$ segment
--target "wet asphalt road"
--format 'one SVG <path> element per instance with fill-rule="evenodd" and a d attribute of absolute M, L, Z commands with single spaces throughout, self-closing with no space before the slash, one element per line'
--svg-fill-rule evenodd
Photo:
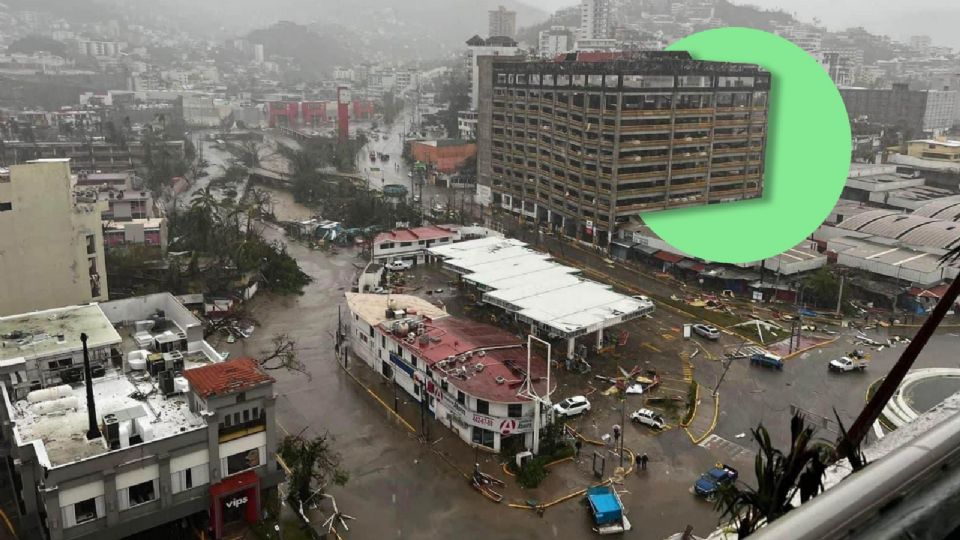
<path fill-rule="evenodd" d="M 444 536 L 482 540 L 494 538 L 592 538 L 586 510 L 573 500 L 547 512 L 543 517 L 488 502 L 469 489 L 458 475 L 398 424 L 365 391 L 349 380 L 335 363 L 332 339 L 342 298 L 364 261 L 348 249 L 332 255 L 290 242 L 289 251 L 314 280 L 299 297 L 258 296 L 250 306 L 260 325 L 252 338 L 223 348 L 254 355 L 266 348 L 272 335 L 288 332 L 296 340 L 311 377 L 280 371 L 271 372 L 278 379 L 278 421 L 287 432 L 331 433 L 351 478 L 346 487 L 331 489 L 343 511 L 359 519 L 351 524 L 351 538 L 434 538 Z M 628 446 L 647 452 L 652 459 L 647 475 L 627 478 L 623 498 L 635 527 L 634 538 L 663 538 L 691 523 L 701 535 L 713 529 L 718 520 L 708 504 L 694 499 L 688 487 L 704 469 L 719 461 L 734 464 L 748 480 L 753 456 L 737 449 L 751 446 L 750 437 L 736 438 L 761 421 L 768 425 L 775 440 L 786 440 L 791 402 L 832 419 L 832 405 L 848 424 L 862 406 L 867 386 L 891 366 L 904 346 L 871 352 L 874 361 L 867 373 L 828 374 L 825 362 L 855 347 L 845 336 L 832 345 L 788 361 L 783 372 L 764 370 L 736 360 L 720 388 L 721 412 L 715 433 L 727 441 L 707 448 L 692 445 L 683 430 L 675 429 L 656 437 L 632 425 L 625 430 Z M 657 315 L 631 334 L 631 344 L 649 343 L 660 349 L 663 363 L 672 360 L 685 341 L 658 338 L 660 331 L 682 324 L 683 316 L 660 309 Z M 944 330 L 932 341 L 916 366 L 959 367 L 957 330 Z M 575 428 L 600 433 L 619 416 L 617 409 L 602 401 L 588 416 L 575 421 Z M 693 359 L 696 380 L 711 389 L 723 365 L 702 353 Z M 716 359 L 724 346 L 737 346 L 739 339 L 726 335 L 717 346 L 710 345 Z M 268 226 L 265 234 L 270 238 L 283 236 L 276 227 Z M 280 212 L 290 211 L 291 200 L 280 201 Z M 885 330 L 870 337 L 885 337 Z"/>

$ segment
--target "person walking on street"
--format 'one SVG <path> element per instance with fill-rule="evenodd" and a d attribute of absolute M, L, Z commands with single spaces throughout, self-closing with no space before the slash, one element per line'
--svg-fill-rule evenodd
<path fill-rule="evenodd" d="M 582 443 L 581 439 L 577 438 L 574 445 L 575 447 L 575 456 L 578 461 L 579 459 L 582 447 Z"/>
<path fill-rule="evenodd" d="M 645 471 L 647 468 L 648 457 L 646 453 L 644 453 L 640 456 L 640 460 L 641 470 Z"/>

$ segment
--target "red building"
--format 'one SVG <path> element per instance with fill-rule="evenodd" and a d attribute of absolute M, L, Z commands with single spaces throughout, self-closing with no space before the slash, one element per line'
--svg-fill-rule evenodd
<path fill-rule="evenodd" d="M 292 127 L 297 125 L 299 120 L 300 103 L 296 102 L 268 102 L 268 117 L 269 127 Z"/>
<path fill-rule="evenodd" d="M 476 156 L 477 150 L 476 143 L 471 141 L 455 140 L 437 140 L 433 141 L 411 141 L 411 153 L 415 160 L 426 163 L 438 171 L 444 173 L 453 173 L 468 159 Z"/>
<path fill-rule="evenodd" d="M 307 127 L 318 127 L 326 123 L 326 116 L 327 102 L 323 101 L 304 101 L 300 103 L 301 116 L 300 125 Z"/>

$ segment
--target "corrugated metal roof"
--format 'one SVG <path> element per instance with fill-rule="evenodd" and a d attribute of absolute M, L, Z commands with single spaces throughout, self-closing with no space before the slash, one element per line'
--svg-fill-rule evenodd
<path fill-rule="evenodd" d="M 960 194 L 954 196 L 941 198 L 930 202 L 916 209 L 913 213 L 914 215 L 939 219 L 944 220 L 956 221 L 960 220 Z"/>
<path fill-rule="evenodd" d="M 189 382 L 194 392 L 205 398 L 216 395 L 221 395 L 238 392 L 267 383 L 274 383 L 274 379 L 262 371 L 257 362 L 250 358 L 242 357 L 236 359 L 217 363 L 184 371 L 183 375 Z"/>

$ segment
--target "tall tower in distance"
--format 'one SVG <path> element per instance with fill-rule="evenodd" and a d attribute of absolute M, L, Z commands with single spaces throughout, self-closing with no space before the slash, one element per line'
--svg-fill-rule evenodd
<path fill-rule="evenodd" d="M 581 0 L 580 10 L 581 12 L 581 21 L 578 38 L 583 39 L 608 39 L 612 37 L 613 9 L 613 0 Z"/>
<path fill-rule="evenodd" d="M 516 34 L 516 11 L 506 10 L 502 5 L 496 10 L 492 10 L 488 11 L 489 26 L 488 36 L 504 36 L 514 38 Z"/>

